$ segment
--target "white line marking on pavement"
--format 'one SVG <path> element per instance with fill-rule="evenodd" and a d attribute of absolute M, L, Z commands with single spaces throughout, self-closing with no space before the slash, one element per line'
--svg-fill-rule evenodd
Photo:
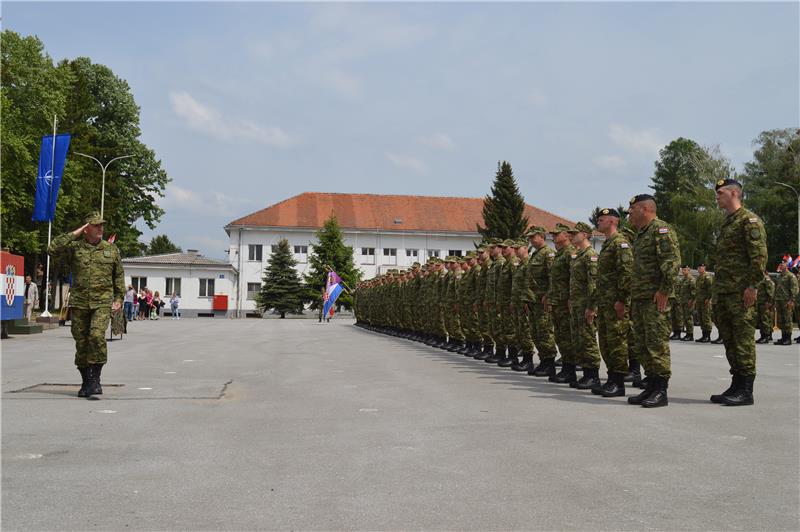
<path fill-rule="evenodd" d="M 724 358 L 724 356 L 722 355 L 713 355 L 713 358 Z"/>
<path fill-rule="evenodd" d="M 118 412 L 115 410 L 97 410 L 93 411 L 89 411 L 94 413 L 113 414 Z"/>
<path fill-rule="evenodd" d="M 164 374 L 175 374 L 178 372 L 172 371 L 168 371 L 164 372 Z"/>
<path fill-rule="evenodd" d="M 16 456 L 15 458 L 20 459 L 36 459 L 41 458 L 44 456 L 42 454 L 32 453 L 27 453 Z"/>
<path fill-rule="evenodd" d="M 738 435 L 731 436 L 731 439 L 736 440 L 744 440 L 748 439 L 744 436 L 739 435 Z"/>
<path fill-rule="evenodd" d="M 360 411 L 358 412 L 373 413 L 378 412 L 378 409 L 370 408 L 362 408 L 358 410 Z"/>
<path fill-rule="evenodd" d="M 154 388 L 148 387 L 139 387 L 138 390 L 151 390 Z"/>

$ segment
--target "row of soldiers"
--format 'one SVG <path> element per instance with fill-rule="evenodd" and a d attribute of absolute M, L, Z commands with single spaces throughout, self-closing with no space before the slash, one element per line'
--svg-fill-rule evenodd
<path fill-rule="evenodd" d="M 757 286 L 756 321 L 760 336 L 754 343 L 792 346 L 791 333 L 793 326 L 793 317 L 800 325 L 800 270 L 796 268 L 790 271 L 786 262 L 778 263 L 776 280 L 766 271 L 761 282 Z M 676 297 L 672 305 L 672 335 L 669 340 L 692 341 L 706 343 L 722 344 L 722 337 L 711 340 L 712 324 L 714 320 L 714 314 L 712 302 L 712 287 L 714 278 L 706 269 L 706 265 L 701 263 L 697 269 L 697 277 L 693 276 L 688 265 L 682 266 L 676 286 Z M 694 316 L 696 312 L 702 334 L 700 338 L 694 340 Z M 773 342 L 772 335 L 776 322 L 782 337 Z M 795 343 L 800 343 L 800 335 L 794 339 Z"/>
<path fill-rule="evenodd" d="M 550 232 L 556 250 L 546 245 L 547 229 L 535 225 L 527 231 L 525 240 L 487 240 L 464 257 L 431 258 L 426 264 L 414 263 L 408 271 L 394 270 L 358 285 L 353 298 L 357 326 L 418 341 L 561 383 L 605 397 L 625 396 L 625 381 L 644 390 L 635 397 L 628 397 L 628 403 L 649 408 L 668 405 L 667 387 L 671 372 L 669 345 L 672 308 L 677 300 L 675 273 L 681 263 L 678 239 L 669 224 L 657 218 L 655 199 L 647 193 L 630 199 L 629 228 L 620 228 L 620 213 L 613 208 L 601 209 L 596 229 L 606 237 L 599 255 L 590 244 L 594 229 L 581 221 L 573 227 L 558 223 Z M 731 370 L 731 386 L 721 394 L 711 396 L 711 402 L 733 406 L 753 404 L 752 386 L 755 375 L 755 353 L 752 308 L 755 301 L 755 284 L 763 278 L 766 259 L 766 235 L 761 220 L 741 205 L 741 184 L 731 179 L 717 183 L 718 204 L 729 214 L 720 232 L 718 252 L 725 264 L 718 267 L 712 290 L 716 319 Z M 599 375 L 601 358 L 608 369 L 608 380 L 602 384 Z M 561 370 L 557 369 L 556 354 L 561 353 Z M 539 365 L 533 362 L 534 351 L 539 355 Z"/>

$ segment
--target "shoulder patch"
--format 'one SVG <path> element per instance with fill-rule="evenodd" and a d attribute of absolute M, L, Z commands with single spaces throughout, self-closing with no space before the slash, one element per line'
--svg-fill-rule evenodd
<path fill-rule="evenodd" d="M 749 217 L 749 222 L 752 223 L 756 223 L 758 222 L 758 218 L 756 217 L 751 217 L 750 219 Z"/>
<path fill-rule="evenodd" d="M 577 254 L 572 254 L 569 256 L 573 259 L 577 258 Z"/>
<path fill-rule="evenodd" d="M 553 253 L 549 253 L 548 256 L 550 258 L 554 258 L 555 256 L 555 254 Z"/>
<path fill-rule="evenodd" d="M 625 249 L 629 248 L 629 244 L 625 242 L 624 242 L 619 246 L 624 249 Z"/>
<path fill-rule="evenodd" d="M 661 234 L 665 234 L 669 232 L 669 228 L 665 227 L 660 227 L 662 228 L 658 228 L 658 233 Z"/>
<path fill-rule="evenodd" d="M 598 261 L 598 257 L 595 255 L 594 255 L 590 257 L 590 259 L 592 262 L 596 262 Z"/>

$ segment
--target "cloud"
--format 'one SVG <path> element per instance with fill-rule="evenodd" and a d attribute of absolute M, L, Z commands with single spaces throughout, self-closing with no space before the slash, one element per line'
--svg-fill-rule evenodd
<path fill-rule="evenodd" d="M 215 109 L 199 102 L 187 92 L 173 92 L 169 95 L 173 110 L 190 128 L 208 135 L 216 139 L 225 141 L 246 140 L 269 146 L 285 148 L 293 145 L 298 141 L 280 128 L 275 126 L 264 126 L 248 121 L 227 119 Z"/>
<path fill-rule="evenodd" d="M 166 210 L 175 209 L 183 210 L 205 215 L 214 215 L 227 217 L 241 214 L 247 205 L 254 203 L 250 198 L 236 198 L 221 192 L 215 191 L 200 193 L 177 185 L 171 182 L 166 187 L 164 198 L 159 201 L 159 206 Z"/>
<path fill-rule="evenodd" d="M 416 140 L 424 145 L 432 148 L 450 151 L 454 149 L 455 145 L 451 138 L 445 134 L 441 133 L 436 133 L 432 135 L 420 137 Z"/>
<path fill-rule="evenodd" d="M 547 96 L 544 92 L 537 90 L 533 90 L 526 95 L 526 98 L 529 103 L 537 107 L 542 107 L 546 106 L 549 100 Z"/>
<path fill-rule="evenodd" d="M 428 166 L 422 161 L 413 157 L 405 156 L 387 152 L 386 155 L 387 159 L 395 165 L 400 168 L 409 170 L 418 175 L 423 175 L 428 173 Z"/>
<path fill-rule="evenodd" d="M 618 146 L 636 154 L 651 157 L 657 156 L 659 151 L 666 143 L 661 137 L 660 132 L 656 129 L 645 129 L 637 130 L 625 125 L 613 124 L 609 128 L 609 138 Z"/>
<path fill-rule="evenodd" d="M 617 155 L 602 155 L 604 156 L 599 156 L 592 159 L 593 164 L 599 167 L 610 170 L 616 170 L 624 168 L 627 164 L 625 159 Z"/>

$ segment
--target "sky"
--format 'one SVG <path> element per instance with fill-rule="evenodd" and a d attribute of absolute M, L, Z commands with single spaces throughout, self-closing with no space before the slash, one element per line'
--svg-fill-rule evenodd
<path fill-rule="evenodd" d="M 172 180 L 159 204 L 167 211 L 153 232 L 140 223 L 145 242 L 158 233 L 210 257 L 224 258 L 229 241 L 222 227 L 231 221 L 305 191 L 481 197 L 488 193 L 500 159 L 510 162 L 525 202 L 574 220 L 585 220 L 595 206 L 617 206 L 648 189 L 659 150 L 675 138 L 688 137 L 705 146 L 718 146 L 738 169 L 753 157 L 753 141 L 763 130 L 800 125 L 800 3 L 233 3 L 3 2 L 3 28 L 40 37 L 53 60 L 86 56 L 109 67 L 129 84 L 141 111 L 142 141 L 155 151 Z"/>

